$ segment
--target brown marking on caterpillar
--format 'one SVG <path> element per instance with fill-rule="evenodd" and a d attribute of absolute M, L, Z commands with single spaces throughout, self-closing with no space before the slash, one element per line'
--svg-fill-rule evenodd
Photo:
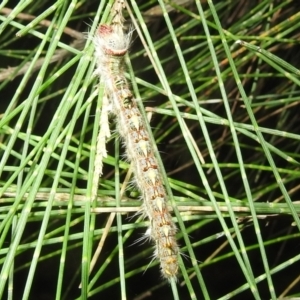
<path fill-rule="evenodd" d="M 124 56 L 126 53 L 128 49 L 126 45 L 126 41 L 124 37 L 124 39 L 116 39 L 115 37 L 116 33 L 114 31 L 112 26 L 105 24 L 99 26 L 98 31 L 99 37 L 100 37 L 105 41 L 105 45 L 107 45 L 103 47 L 104 52 L 108 55 L 119 56 Z"/>

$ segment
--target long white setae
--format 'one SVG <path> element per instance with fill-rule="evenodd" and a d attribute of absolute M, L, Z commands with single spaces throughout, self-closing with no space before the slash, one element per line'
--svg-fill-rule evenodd
<path fill-rule="evenodd" d="M 165 190 L 157 161 L 149 134 L 145 125 L 145 120 L 140 112 L 135 99 L 130 89 L 124 74 L 124 57 L 128 50 L 130 43 L 131 34 L 124 33 L 123 28 L 122 7 L 114 10 L 114 14 L 111 25 L 106 24 L 100 25 L 93 39 L 95 48 L 95 54 L 97 58 L 97 68 L 95 73 L 101 77 L 104 84 L 107 97 L 117 121 L 117 129 L 124 142 L 128 159 L 134 164 L 135 182 L 140 190 L 144 201 L 143 207 L 143 212 L 150 220 L 150 227 L 145 234 L 155 242 L 155 251 L 154 256 L 159 259 L 162 273 L 165 278 L 170 279 L 175 279 L 178 271 L 178 259 L 179 249 L 175 237 L 176 231 L 176 227 L 167 208 L 167 195 Z"/>

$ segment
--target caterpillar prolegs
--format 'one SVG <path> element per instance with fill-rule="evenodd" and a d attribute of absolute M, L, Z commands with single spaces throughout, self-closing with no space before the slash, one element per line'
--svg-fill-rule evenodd
<path fill-rule="evenodd" d="M 106 93 L 112 107 L 112 111 L 116 117 L 118 130 L 123 140 L 128 159 L 133 163 L 134 167 L 135 181 L 141 192 L 144 202 L 143 206 L 144 214 L 147 215 L 150 221 L 150 227 L 147 231 L 147 235 L 155 242 L 155 250 L 154 254 L 159 260 L 162 273 L 165 278 L 169 279 L 174 278 L 175 280 L 178 270 L 178 257 L 179 249 L 175 237 L 176 231 L 176 227 L 167 208 L 167 197 L 158 165 L 144 119 L 140 112 L 135 99 L 129 88 L 129 85 L 124 75 L 124 57 L 127 52 L 129 47 L 131 34 L 125 34 L 123 30 L 121 20 L 123 19 L 119 10 L 120 17 L 111 25 L 106 24 L 100 25 L 94 38 L 95 52 L 97 59 L 97 68 L 95 73 L 101 77 L 104 83 Z"/>

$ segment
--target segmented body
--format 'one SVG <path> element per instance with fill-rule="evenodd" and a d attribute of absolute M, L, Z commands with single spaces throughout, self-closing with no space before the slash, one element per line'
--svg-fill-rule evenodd
<path fill-rule="evenodd" d="M 122 29 L 107 25 L 100 25 L 97 34 L 94 39 L 95 49 L 98 60 L 98 65 L 96 73 L 101 76 L 105 85 L 106 93 L 112 105 L 112 111 L 116 116 L 118 126 L 118 130 L 124 142 L 128 159 L 133 162 L 135 177 L 135 181 L 142 194 L 144 202 L 143 206 L 144 214 L 148 216 L 151 225 L 146 233 L 155 241 L 155 251 L 154 255 L 160 260 L 161 269 L 163 276 L 169 279 L 175 278 L 178 271 L 178 257 L 179 249 L 175 237 L 176 231 L 176 227 L 167 208 L 167 198 L 165 190 L 154 151 L 145 122 L 140 112 L 135 99 L 130 91 L 128 83 L 124 75 L 124 56 L 128 49 L 130 41 L 130 35 L 124 34 Z"/>

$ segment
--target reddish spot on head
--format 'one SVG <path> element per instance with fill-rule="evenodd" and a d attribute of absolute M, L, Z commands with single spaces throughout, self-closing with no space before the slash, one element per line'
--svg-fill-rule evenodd
<path fill-rule="evenodd" d="M 109 35 L 113 33 L 113 30 L 111 26 L 106 24 L 102 24 L 104 25 L 100 25 L 98 29 L 99 34 L 102 35 Z"/>

